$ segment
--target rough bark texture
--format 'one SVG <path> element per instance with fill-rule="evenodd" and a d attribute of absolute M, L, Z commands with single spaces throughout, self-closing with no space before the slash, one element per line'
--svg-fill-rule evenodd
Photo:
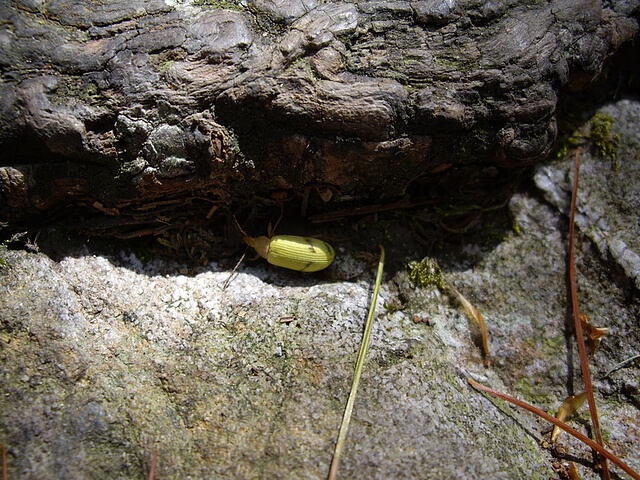
<path fill-rule="evenodd" d="M 562 87 L 582 89 L 601 71 L 608 57 L 638 32 L 638 1 L 556 0 L 545 2 L 507 0 L 318 2 L 314 0 L 251 0 L 247 2 L 139 1 L 17 0 L 0 5 L 0 152 L 0 218 L 17 224 L 80 206 L 85 228 L 126 236 L 179 229 L 196 217 L 209 224 L 222 217 L 210 209 L 222 205 L 234 213 L 250 199 L 286 200 L 319 220 L 340 216 L 343 210 L 370 205 L 435 205 L 434 215 L 469 209 L 487 209 L 504 202 L 524 169 L 549 154 L 556 135 L 556 108 Z"/>

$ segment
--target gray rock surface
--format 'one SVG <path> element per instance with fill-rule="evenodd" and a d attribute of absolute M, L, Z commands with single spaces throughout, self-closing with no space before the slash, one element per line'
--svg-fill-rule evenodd
<path fill-rule="evenodd" d="M 626 125 L 640 125 L 640 110 L 637 103 L 629 100 L 624 100 L 604 108 L 600 111 L 618 120 L 612 129 L 625 137 L 619 160 L 604 160 L 587 152 L 583 156 L 581 169 L 584 177 L 581 184 L 579 211 L 575 221 L 597 247 L 603 256 L 610 256 L 634 283 L 640 289 L 640 241 L 634 229 L 630 228 L 630 222 L 634 222 L 634 217 L 640 209 L 640 193 L 637 188 L 637 179 L 640 173 L 640 166 L 638 154 L 640 150 L 640 131 L 631 129 L 626 131 Z M 565 165 L 550 165 L 539 169 L 535 177 L 536 184 L 544 193 L 547 200 L 562 211 L 567 211 L 570 200 L 568 180 L 572 181 L 572 171 Z"/>
<path fill-rule="evenodd" d="M 97 255 L 88 248 L 55 261 L 45 255 L 1 249 L 1 256 L 8 265 L 0 270 L 0 440 L 7 445 L 10 478 L 144 478 L 156 453 L 159 478 L 322 478 L 326 475 L 350 383 L 371 291 L 372 271 L 343 246 L 336 243 L 339 255 L 333 279 L 288 273 L 260 263 L 242 265 L 237 276 L 223 289 L 230 272 L 214 263 L 192 270 L 174 262 L 141 259 L 129 252 Z M 569 158 L 540 168 L 535 180 L 542 189 L 519 192 L 508 205 L 517 229 L 501 233 L 500 243 L 467 242 L 439 256 L 447 278 L 484 314 L 489 327 L 494 366 L 485 369 L 471 327 L 459 308 L 435 287 L 414 288 L 405 269 L 388 271 L 381 294 L 372 342 L 341 469 L 341 478 L 505 478 L 554 478 L 551 455 L 538 445 L 550 427 L 528 414 L 482 396 L 466 385 L 468 375 L 553 412 L 565 397 L 581 390 L 576 350 L 567 332 L 566 241 Z M 638 289 L 634 272 L 638 219 L 633 192 L 638 192 L 637 149 L 640 103 L 624 101 L 605 107 L 622 138 L 617 170 L 614 161 L 585 154 L 579 209 L 577 263 L 580 306 L 595 325 L 611 328 L 590 362 L 608 448 L 640 471 L 640 404 L 638 351 L 640 342 Z M 560 440 L 581 462 L 588 462 L 589 452 L 566 435 Z M 394 244 L 386 245 L 389 260 L 407 260 Z M 586 412 L 571 423 L 585 431 Z M 598 478 L 586 467 L 580 466 L 581 478 Z M 629 254 L 615 255 L 621 241 Z"/>
<path fill-rule="evenodd" d="M 433 204 L 441 209 L 467 207 L 491 209 L 507 200 L 524 169 L 548 155 L 556 135 L 556 107 L 560 96 L 589 84 L 606 65 L 607 58 L 637 36 L 637 1 L 555 0 L 550 2 L 486 1 L 282 1 L 216 2 L 188 0 L 144 1 L 17 1 L 0 3 L 0 152 L 0 220 L 25 223 L 60 212 L 77 214 L 86 229 L 129 237 L 171 230 L 175 232 L 212 211 L 212 205 L 238 212 L 257 197 L 256 209 L 264 209 L 283 197 L 294 210 L 313 216 L 375 203 Z M 225 209 L 219 208 L 202 228 L 221 229 Z"/>

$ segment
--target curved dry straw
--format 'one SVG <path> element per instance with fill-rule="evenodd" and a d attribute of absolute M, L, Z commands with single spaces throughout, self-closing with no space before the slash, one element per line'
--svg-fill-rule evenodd
<path fill-rule="evenodd" d="M 353 409 L 359 385 L 365 359 L 369 346 L 375 313 L 375 308 L 383 275 L 385 252 L 384 248 L 380 245 L 380 256 L 377 273 L 376 280 L 360 348 L 358 355 L 351 389 L 344 413 L 328 476 L 328 480 L 335 480 L 344 448 Z"/>

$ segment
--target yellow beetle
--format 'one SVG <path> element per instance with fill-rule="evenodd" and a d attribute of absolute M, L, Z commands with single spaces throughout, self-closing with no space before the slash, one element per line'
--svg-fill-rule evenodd
<path fill-rule="evenodd" d="M 273 265 L 304 272 L 313 272 L 321 270 L 329 266 L 335 258 L 335 252 L 332 246 L 321 240 L 314 238 L 289 235 L 277 235 L 271 238 L 260 236 L 255 238 L 244 235 L 244 242 L 255 249 L 258 254 Z"/>

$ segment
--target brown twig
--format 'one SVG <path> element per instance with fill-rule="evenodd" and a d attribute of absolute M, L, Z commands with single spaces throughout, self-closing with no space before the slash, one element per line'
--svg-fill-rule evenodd
<path fill-rule="evenodd" d="M 150 468 L 148 475 L 148 480 L 155 480 L 155 476 L 157 467 L 157 458 L 158 456 L 157 452 L 154 452 L 151 463 Z"/>
<path fill-rule="evenodd" d="M 470 378 L 466 379 L 472 387 L 478 390 L 491 394 L 528 411 L 559 427 L 585 444 L 616 465 L 628 474 L 635 480 L 640 480 L 640 473 L 638 473 L 616 456 L 607 450 L 601 445 L 595 442 L 570 426 L 545 412 L 521 400 L 481 384 Z"/>
<path fill-rule="evenodd" d="M 568 261 L 568 271 L 571 300 L 572 313 L 582 375 L 591 418 L 593 425 L 594 436 L 596 441 L 599 445 L 604 446 L 593 388 L 588 360 L 587 350 L 584 338 L 578 300 L 575 265 L 575 251 L 574 242 L 575 216 L 579 178 L 581 150 L 577 148 L 574 160 L 574 182 L 572 192 L 570 211 L 569 230 Z M 610 475 L 607 463 L 606 458 L 601 458 L 602 476 L 605 480 L 610 480 Z"/>
<path fill-rule="evenodd" d="M 350 208 L 323 214 L 314 215 L 308 218 L 313 223 L 323 223 L 342 219 L 349 216 L 366 215 L 374 213 L 399 209 L 411 208 L 421 206 L 436 204 L 439 201 L 435 199 L 426 199 L 428 200 L 410 201 L 404 201 L 387 204 L 379 204 Z"/>

